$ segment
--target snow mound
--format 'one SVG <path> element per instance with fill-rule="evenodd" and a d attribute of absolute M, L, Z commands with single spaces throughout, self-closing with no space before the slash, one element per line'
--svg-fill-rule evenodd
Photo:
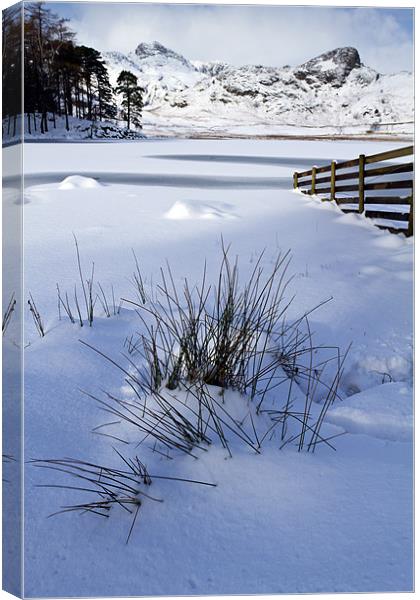
<path fill-rule="evenodd" d="M 348 396 L 358 393 L 367 388 L 373 388 L 383 383 L 398 382 L 408 382 L 412 380 L 413 374 L 413 359 L 411 351 L 411 340 L 407 345 L 406 349 L 399 348 L 385 353 L 379 348 L 373 353 L 368 353 L 362 348 L 354 351 L 354 360 L 351 366 L 343 376 L 341 383 L 342 388 Z"/>
<path fill-rule="evenodd" d="M 164 215 L 166 219 L 177 220 L 200 219 L 206 220 L 225 219 L 235 218 L 234 214 L 228 210 L 224 210 L 224 208 L 230 208 L 230 205 L 224 204 L 223 208 L 214 203 L 212 204 L 200 202 L 199 200 L 189 201 L 183 200 L 185 201 L 177 201 Z"/>
<path fill-rule="evenodd" d="M 101 185 L 98 181 L 92 178 L 84 176 L 77 175 L 67 176 L 64 180 L 62 180 L 58 186 L 58 189 L 62 190 L 85 189 L 99 188 Z"/>
<path fill-rule="evenodd" d="M 397 441 L 406 441 L 411 439 L 413 426 L 413 390 L 404 383 L 387 383 L 351 396 L 338 406 L 334 406 L 327 414 L 326 420 L 331 423 L 342 427 L 349 433 L 363 434 L 382 439 Z"/>

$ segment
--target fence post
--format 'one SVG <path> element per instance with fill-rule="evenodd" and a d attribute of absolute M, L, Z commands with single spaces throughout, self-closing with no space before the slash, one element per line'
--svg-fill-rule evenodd
<path fill-rule="evenodd" d="M 359 212 L 361 215 L 364 211 L 365 199 L 365 185 L 364 181 L 365 171 L 365 154 L 360 154 L 359 157 Z"/>
<path fill-rule="evenodd" d="M 411 190 L 411 195 L 409 199 L 410 210 L 409 215 L 408 227 L 407 234 L 408 236 L 412 236 L 414 233 L 414 191 L 413 186 Z"/>
<path fill-rule="evenodd" d="M 316 178 L 316 166 L 312 167 L 312 178 L 311 191 L 311 195 L 313 195 L 315 194 Z"/>
<path fill-rule="evenodd" d="M 331 201 L 335 201 L 335 189 L 336 169 L 336 161 L 332 161 L 331 164 L 331 194 L 330 199 Z"/>
<path fill-rule="evenodd" d="M 298 173 L 296 172 L 294 172 L 293 179 L 294 185 L 294 189 L 297 189 L 298 187 Z"/>

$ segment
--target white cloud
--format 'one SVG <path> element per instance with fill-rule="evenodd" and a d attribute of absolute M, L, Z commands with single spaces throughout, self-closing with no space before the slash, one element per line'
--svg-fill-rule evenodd
<path fill-rule="evenodd" d="M 220 60 L 237 64 L 255 63 L 280 66 L 286 64 L 296 65 L 325 51 L 342 46 L 353 46 L 357 48 L 364 63 L 382 72 L 391 72 L 404 69 L 412 70 L 413 56 L 412 33 L 408 25 L 410 9 L 404 10 L 404 22 L 396 10 L 365 8 L 351 9 L 323 7 L 254 6 L 149 4 L 97 3 L 84 3 L 54 5 L 54 9 L 61 12 L 70 6 L 71 23 L 80 42 L 105 50 L 131 51 L 141 42 L 157 40 L 193 60 Z"/>

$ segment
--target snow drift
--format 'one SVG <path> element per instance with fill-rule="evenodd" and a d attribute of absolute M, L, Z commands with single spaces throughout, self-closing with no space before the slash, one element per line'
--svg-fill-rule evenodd
<path fill-rule="evenodd" d="M 221 205 L 214 203 L 210 204 L 201 202 L 198 200 L 186 201 L 177 201 L 165 214 L 165 218 L 174 220 L 197 219 L 213 220 L 216 219 L 228 219 L 236 217 L 233 213 L 229 211 L 230 205 L 223 204 Z"/>
<path fill-rule="evenodd" d="M 101 187 L 101 184 L 96 180 L 90 177 L 78 175 L 67 176 L 58 186 L 58 189 L 62 190 L 85 189 L 89 189 Z"/>

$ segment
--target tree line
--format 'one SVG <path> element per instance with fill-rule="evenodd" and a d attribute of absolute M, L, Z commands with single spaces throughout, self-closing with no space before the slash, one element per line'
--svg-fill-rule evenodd
<path fill-rule="evenodd" d="M 16 136 L 17 114 L 21 112 L 22 92 L 21 78 L 22 58 L 22 42 L 21 19 L 22 5 L 13 6 L 2 11 L 2 92 L 2 109 L 3 119 L 7 116 L 7 134 Z"/>
<path fill-rule="evenodd" d="M 97 49 L 75 43 L 75 33 L 70 28 L 66 19 L 60 17 L 42 3 L 24 3 L 23 15 L 20 7 L 3 10 L 3 116 L 8 118 L 8 134 L 15 134 L 17 115 L 21 113 L 22 25 L 24 30 L 23 41 L 24 67 L 23 71 L 24 101 L 24 110 L 28 134 L 35 130 L 45 134 L 51 126 L 56 128 L 56 116 L 63 117 L 67 131 L 71 126 L 70 117 L 95 121 L 124 119 L 128 127 L 141 127 L 142 89 L 138 84 L 137 77 L 129 71 L 122 71 L 113 90 L 105 62 Z M 117 108 L 117 95 L 121 96 L 121 109 Z"/>

